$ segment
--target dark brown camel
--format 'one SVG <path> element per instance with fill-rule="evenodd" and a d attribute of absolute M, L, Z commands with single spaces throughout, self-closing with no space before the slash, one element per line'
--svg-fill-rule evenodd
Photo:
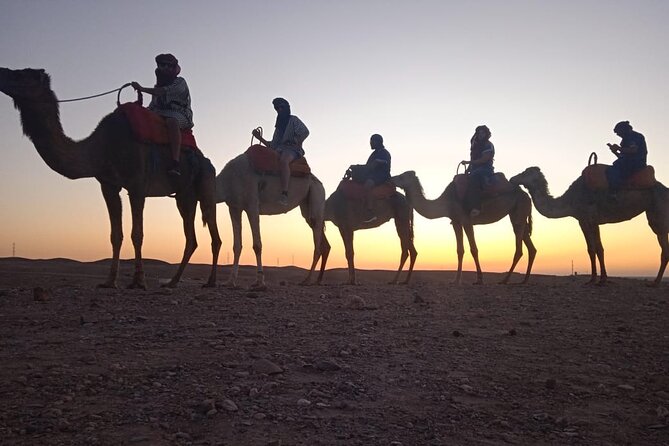
<path fill-rule="evenodd" d="M 50 77 L 42 70 L 31 69 L 15 70 L 0 67 L 0 91 L 11 97 L 20 113 L 24 132 L 31 140 L 43 159 L 52 170 L 71 179 L 95 177 L 100 184 L 108 211 L 111 225 L 112 262 L 109 276 L 101 287 L 116 287 L 119 268 L 119 256 L 123 237 L 122 227 L 120 191 L 123 187 L 128 192 L 132 215 L 132 238 L 135 254 L 135 273 L 130 288 L 146 288 L 141 252 L 143 237 L 143 211 L 146 197 L 174 195 L 182 218 L 186 242 L 181 262 L 177 271 L 167 286 L 175 287 L 197 245 L 194 224 L 197 202 L 200 202 L 203 221 L 209 227 L 212 243 L 212 266 L 207 286 L 215 286 L 218 254 L 221 244 L 216 221 L 215 190 L 215 171 L 209 160 L 199 153 L 183 156 L 180 167 L 182 175 L 176 179 L 168 178 L 164 167 L 169 160 L 168 147 L 153 151 L 152 146 L 134 141 L 126 116 L 118 110 L 104 117 L 92 134 L 83 140 L 76 142 L 65 135 L 61 126 L 57 99 L 50 87 Z"/>

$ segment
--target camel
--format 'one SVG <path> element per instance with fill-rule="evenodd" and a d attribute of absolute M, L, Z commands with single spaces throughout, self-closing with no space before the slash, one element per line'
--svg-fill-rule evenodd
<path fill-rule="evenodd" d="M 483 279 L 473 227 L 478 224 L 488 224 L 496 222 L 508 215 L 511 221 L 515 237 L 515 251 L 510 269 L 502 279 L 501 284 L 507 284 L 518 262 L 523 255 L 522 242 L 526 245 L 528 252 L 528 263 L 526 272 L 522 283 L 528 283 L 532 267 L 537 251 L 531 239 L 532 222 L 531 215 L 532 205 L 529 196 L 517 186 L 508 191 L 493 197 L 484 198 L 482 203 L 481 212 L 477 217 L 471 217 L 465 212 L 457 195 L 455 183 L 451 182 L 437 199 L 431 200 L 426 199 L 420 182 L 414 171 L 408 171 L 390 179 L 398 186 L 404 189 L 411 204 L 419 214 L 428 219 L 447 217 L 451 219 L 456 238 L 458 261 L 458 266 L 455 283 L 460 285 L 462 273 L 462 263 L 464 254 L 463 237 L 463 228 L 469 242 L 470 249 L 476 268 L 476 279 L 475 284 L 483 284 Z"/>
<path fill-rule="evenodd" d="M 587 284 L 597 283 L 597 271 L 596 258 L 599 262 L 600 270 L 599 284 L 603 285 L 608 281 L 604 258 L 604 251 L 600 235 L 599 224 L 616 223 L 629 220 L 642 213 L 646 213 L 649 225 L 657 237 L 661 250 L 660 267 L 656 278 L 650 285 L 655 287 L 659 286 L 669 259 L 669 244 L 668 240 L 669 224 L 669 190 L 659 182 L 651 189 L 620 190 L 615 201 L 605 194 L 597 194 L 587 190 L 582 176 L 572 183 L 562 196 L 555 198 L 549 194 L 546 178 L 538 167 L 531 167 L 510 179 L 511 182 L 526 187 L 531 195 L 537 210 L 547 218 L 561 218 L 569 216 L 577 219 L 584 236 L 591 265 L 591 275 Z"/>
<path fill-rule="evenodd" d="M 357 284 L 354 263 L 353 234 L 357 229 L 367 229 L 380 226 L 391 219 L 395 219 L 395 224 L 401 244 L 401 257 L 399 267 L 393 279 L 390 283 L 397 284 L 404 265 L 409 256 L 410 262 L 407 277 L 401 284 L 409 284 L 417 255 L 413 240 L 414 236 L 413 227 L 413 210 L 403 195 L 397 192 L 393 193 L 389 198 L 374 200 L 373 211 L 376 218 L 373 222 L 365 223 L 365 208 L 363 200 L 352 200 L 347 198 L 341 190 L 337 189 L 325 202 L 325 220 L 333 222 L 339 229 L 344 244 L 349 276 L 348 284 L 353 285 Z"/>
<path fill-rule="evenodd" d="M 230 160 L 216 177 L 216 203 L 226 202 L 228 206 L 233 230 L 233 264 L 230 276 L 225 285 L 229 287 L 236 287 L 240 255 L 242 250 L 242 211 L 246 212 L 251 229 L 257 268 L 256 280 L 250 287 L 254 290 L 266 290 L 262 262 L 262 246 L 259 219 L 259 215 L 275 215 L 285 213 L 299 206 L 303 216 L 312 230 L 314 245 L 313 261 L 306 277 L 300 284 L 309 285 L 318 260 L 322 258 L 320 271 L 315 283 L 320 285 L 330 250 L 330 245 L 324 233 L 324 225 L 323 216 L 325 197 L 324 187 L 318 178 L 312 174 L 302 177 L 292 177 L 289 184 L 288 205 L 284 206 L 278 203 L 281 188 L 279 175 L 264 175 L 255 172 L 251 165 L 248 155 L 244 153 Z"/>
<path fill-rule="evenodd" d="M 123 236 L 120 191 L 123 187 L 128 192 L 132 215 L 132 241 L 135 253 L 135 269 L 133 279 L 129 287 L 146 289 L 142 258 L 143 224 L 143 211 L 146 197 L 175 195 L 177 206 L 182 217 L 186 242 L 182 259 L 176 273 L 166 286 L 173 287 L 177 285 L 188 262 L 197 245 L 194 223 L 197 202 L 200 202 L 203 221 L 209 228 L 213 258 L 210 276 L 205 286 L 215 287 L 218 254 L 221 246 L 216 220 L 214 169 L 210 162 L 199 152 L 191 156 L 182 156 L 182 175 L 177 179 L 167 178 L 166 169 L 152 169 L 155 164 L 164 166 L 170 158 L 167 147 L 156 149 L 149 145 L 135 141 L 125 115 L 118 110 L 104 117 L 90 136 L 76 143 L 64 134 L 60 121 L 57 98 L 51 89 L 49 75 L 42 69 L 12 70 L 0 67 L 0 90 L 12 98 L 20 114 L 24 133 L 29 137 L 40 155 L 50 168 L 69 179 L 94 178 L 99 182 L 107 208 L 111 225 L 112 262 L 108 278 L 100 287 L 117 288 L 120 252 Z"/>

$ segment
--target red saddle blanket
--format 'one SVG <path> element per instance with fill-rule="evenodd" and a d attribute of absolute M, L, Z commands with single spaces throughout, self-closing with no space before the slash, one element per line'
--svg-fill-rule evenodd
<path fill-rule="evenodd" d="M 587 188 L 594 191 L 608 189 L 608 181 L 606 175 L 606 171 L 609 165 L 599 164 L 594 164 L 586 167 L 581 173 Z M 630 177 L 624 181 L 621 187 L 623 189 L 645 189 L 653 187 L 656 182 L 654 174 L 654 168 L 651 166 L 647 166 L 636 172 Z"/>
<path fill-rule="evenodd" d="M 482 190 L 482 198 L 493 197 L 503 193 L 508 192 L 514 189 L 514 185 L 510 184 L 503 173 L 499 172 L 494 174 L 489 184 L 485 185 Z M 462 201 L 466 194 L 468 186 L 468 174 L 457 174 L 453 180 L 455 184 L 458 198 Z"/>
<path fill-rule="evenodd" d="M 344 179 L 339 184 L 338 189 L 341 190 L 346 198 L 352 200 L 364 200 L 366 191 L 363 184 L 348 179 Z M 393 195 L 396 191 L 396 186 L 391 182 L 389 181 L 374 187 L 371 191 L 371 197 L 374 199 L 386 199 Z"/>
<path fill-rule="evenodd" d="M 248 157 L 253 168 L 257 173 L 278 175 L 280 174 L 279 161 L 279 156 L 276 151 L 261 145 L 256 144 L 249 147 L 245 153 Z M 309 175 L 311 173 L 310 168 L 305 158 L 301 157 L 291 162 L 290 165 L 291 176 L 302 177 Z"/>
<path fill-rule="evenodd" d="M 168 144 L 169 140 L 165 123 L 164 118 L 157 114 L 135 103 L 124 103 L 118 107 L 126 116 L 131 126 L 134 135 L 137 140 L 143 143 L 154 144 Z M 191 129 L 181 130 L 182 146 L 198 148 L 192 130 Z"/>

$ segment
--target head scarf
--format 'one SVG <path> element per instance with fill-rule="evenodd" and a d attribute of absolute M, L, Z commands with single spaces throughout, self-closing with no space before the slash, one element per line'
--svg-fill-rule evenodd
<path fill-rule="evenodd" d="M 275 110 L 281 105 L 282 109 L 277 111 L 277 116 L 275 126 L 277 133 L 282 136 L 285 132 L 291 114 L 290 105 L 286 99 L 278 97 L 273 100 L 272 103 L 275 109 Z"/>
<path fill-rule="evenodd" d="M 181 69 L 175 56 L 171 54 L 167 53 L 168 54 L 160 54 L 155 57 L 156 64 L 168 64 L 172 66 L 172 69 L 168 71 L 161 70 L 157 68 L 155 70 L 157 82 L 156 83 L 157 86 L 161 86 L 170 85 L 176 78 L 180 72 Z"/>
<path fill-rule="evenodd" d="M 383 142 L 383 137 L 379 134 L 373 134 L 370 138 L 370 144 L 374 150 L 376 149 L 375 144 L 372 144 L 375 142 L 379 144 L 381 148 L 385 148 Z"/>
<path fill-rule="evenodd" d="M 630 125 L 629 121 L 621 121 L 616 124 L 614 128 L 614 132 L 618 133 L 619 132 L 624 132 L 630 130 L 632 130 L 632 126 Z"/>

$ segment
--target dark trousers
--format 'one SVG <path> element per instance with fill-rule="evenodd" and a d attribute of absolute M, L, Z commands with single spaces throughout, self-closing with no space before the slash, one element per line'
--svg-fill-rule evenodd
<path fill-rule="evenodd" d="M 489 180 L 493 173 L 486 169 L 478 169 L 469 172 L 468 176 L 467 191 L 464 200 L 464 206 L 465 210 L 470 211 L 473 209 L 481 209 L 481 197 L 484 186 L 488 184 Z"/>

